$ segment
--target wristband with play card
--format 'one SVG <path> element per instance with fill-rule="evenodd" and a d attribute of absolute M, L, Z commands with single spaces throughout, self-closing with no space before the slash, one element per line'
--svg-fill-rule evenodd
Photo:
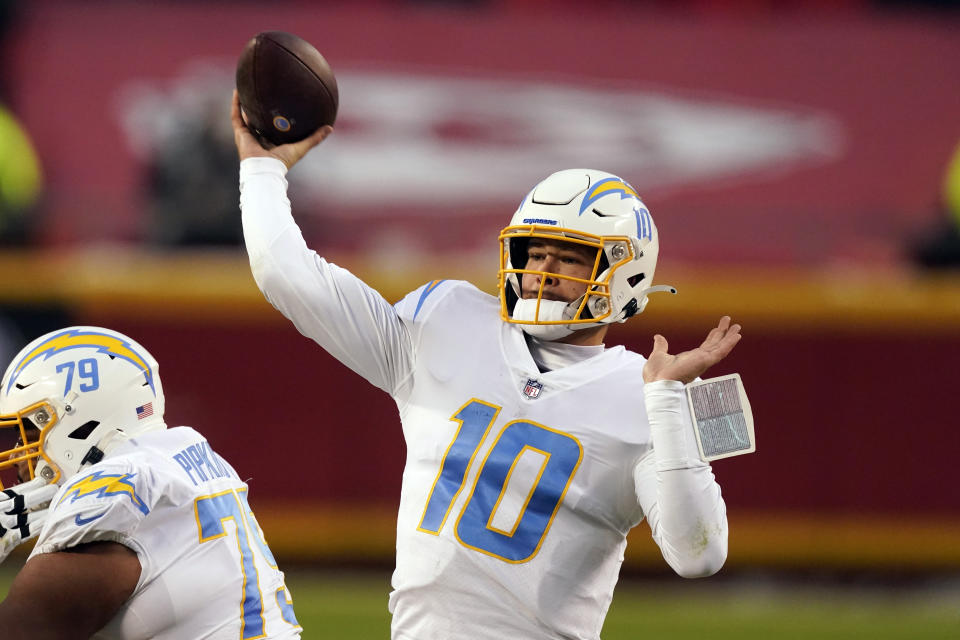
<path fill-rule="evenodd" d="M 702 460 L 708 461 L 755 452 L 756 447 L 752 412 L 739 373 L 692 382 L 685 387 L 686 394 L 694 424 L 698 448 Z"/>

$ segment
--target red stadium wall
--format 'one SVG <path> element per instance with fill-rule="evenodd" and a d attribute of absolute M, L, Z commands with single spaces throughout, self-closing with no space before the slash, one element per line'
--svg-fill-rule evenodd
<path fill-rule="evenodd" d="M 945 353 L 960 353 L 960 335 L 889 334 L 869 332 L 854 337 L 816 332 L 780 332 L 771 327 L 746 327 L 745 339 L 717 374 L 739 371 L 746 381 L 758 427 L 758 454 L 713 463 L 732 509 L 951 515 L 960 511 L 960 489 L 945 479 L 935 451 L 957 441 L 956 424 L 935 398 L 949 398 L 955 391 L 954 364 L 941 357 Z M 252 478 L 253 495 L 262 500 L 301 498 L 348 503 L 355 500 L 394 504 L 405 453 L 393 400 L 344 367 L 289 326 L 235 326 L 225 323 L 131 321 L 105 313 L 98 321 L 137 336 L 161 362 L 171 424 L 191 424 L 204 431 L 242 474 Z M 672 349 L 692 348 L 702 338 L 700 330 L 663 326 L 656 329 L 669 337 Z M 622 328 L 615 333 L 632 350 L 649 352 L 651 337 L 647 332 Z"/>
<path fill-rule="evenodd" d="M 783 517 L 820 519 L 825 532 L 852 523 L 879 520 L 875 526 L 905 530 L 955 518 L 960 511 L 960 489 L 949 479 L 950 453 L 957 445 L 956 424 L 949 409 L 938 400 L 955 394 L 954 364 L 941 355 L 960 352 L 960 333 L 936 335 L 868 331 L 855 336 L 807 331 L 790 332 L 748 326 L 736 354 L 715 373 L 739 371 L 746 381 L 757 423 L 758 454 L 713 463 L 728 505 L 735 549 L 739 523 L 755 538 Z M 338 519 L 359 508 L 387 523 L 396 508 L 405 452 L 394 402 L 289 327 L 130 321 L 106 314 L 101 323 L 130 332 L 152 348 L 161 363 L 167 391 L 170 423 L 196 425 L 250 482 L 254 504 L 282 520 L 321 508 L 331 512 L 319 520 Z M 767 561 L 802 564 L 802 542 L 785 538 Z M 690 348 L 700 339 L 700 329 L 660 327 L 675 349 Z M 649 350 L 650 335 L 624 328 L 616 333 L 629 347 L 642 352 Z M 310 544 L 311 531 L 300 531 L 292 549 L 327 556 L 330 550 Z M 885 561 L 914 563 L 916 550 L 905 546 Z M 731 562 L 746 562 L 764 551 L 754 548 Z M 393 527 L 382 531 L 377 546 L 389 546 Z M 649 537 L 643 525 L 637 537 Z M 956 562 L 956 552 L 944 550 Z M 364 556 L 363 548 L 350 551 Z M 802 532 L 793 527 L 788 536 Z"/>
<path fill-rule="evenodd" d="M 674 351 L 693 347 L 720 313 L 728 312 L 744 324 L 745 339 L 715 373 L 742 373 L 757 422 L 758 453 L 714 463 L 728 506 L 732 527 L 730 565 L 960 567 L 960 551 L 955 543 L 960 530 L 960 489 L 949 479 L 951 454 L 958 444 L 952 405 L 956 384 L 954 354 L 960 353 L 960 287 L 952 281 L 853 278 L 818 287 L 816 274 L 689 272 L 666 265 L 664 277 L 680 288 L 681 296 L 659 299 L 636 321 L 614 328 L 610 340 L 647 353 L 654 330 L 666 334 Z M 75 321 L 109 326 L 135 336 L 158 357 L 168 399 L 168 422 L 198 427 L 251 483 L 251 498 L 278 548 L 290 556 L 326 559 L 389 558 L 405 452 L 394 402 L 298 333 L 255 291 L 243 255 L 205 261 L 188 257 L 122 261 L 127 267 L 109 273 L 82 260 L 47 265 L 53 299 L 64 307 Z M 662 567 L 644 524 L 633 535 L 628 560 L 639 565 Z M 408 282 L 381 280 L 357 269 L 393 301 L 428 278 L 413 274 Z M 9 271 L 38 271 L 19 263 L 0 264 Z M 28 301 L 35 290 L 7 291 Z M 189 288 L 180 284 L 190 271 L 198 275 Z"/>

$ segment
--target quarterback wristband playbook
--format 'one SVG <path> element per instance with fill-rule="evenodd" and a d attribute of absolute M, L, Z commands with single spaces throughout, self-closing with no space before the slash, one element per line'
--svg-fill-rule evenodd
<path fill-rule="evenodd" d="M 739 373 L 691 382 L 684 387 L 693 422 L 700 458 L 707 461 L 756 452 L 756 447 L 752 412 Z"/>

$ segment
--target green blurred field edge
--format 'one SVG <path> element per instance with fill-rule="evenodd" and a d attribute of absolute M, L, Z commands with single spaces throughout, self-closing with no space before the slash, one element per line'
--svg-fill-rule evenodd
<path fill-rule="evenodd" d="M 926 272 L 902 267 L 865 268 L 841 264 L 805 268 L 684 265 L 662 260 L 654 281 L 676 285 L 679 295 L 656 294 L 641 321 L 627 326 L 638 328 L 646 323 L 701 327 L 724 313 L 753 328 L 783 331 L 861 332 L 865 331 L 956 332 L 960 327 L 960 274 Z M 71 250 L 0 250 L 0 304 L 59 305 L 79 313 L 120 315 L 164 320 L 221 321 L 249 324 L 285 322 L 257 291 L 244 249 L 160 251 L 117 245 Z M 492 293 L 496 288 L 496 245 L 488 252 L 453 255 L 333 255 L 327 259 L 349 269 L 379 290 L 388 301 L 395 301 L 422 284 L 435 279 L 465 279 Z"/>
<path fill-rule="evenodd" d="M 960 569 L 960 517 L 905 517 L 890 515 L 757 512 L 732 511 L 728 515 L 730 533 L 727 568 L 824 569 L 877 569 L 893 571 L 935 571 Z M 367 505 L 355 506 L 292 503 L 283 504 L 260 504 L 255 507 L 258 519 L 272 548 L 278 556 L 293 561 L 337 563 L 342 562 L 391 562 L 395 548 L 396 514 L 392 507 Z M 645 522 L 630 531 L 624 561 L 627 568 L 658 570 L 667 567 Z"/>

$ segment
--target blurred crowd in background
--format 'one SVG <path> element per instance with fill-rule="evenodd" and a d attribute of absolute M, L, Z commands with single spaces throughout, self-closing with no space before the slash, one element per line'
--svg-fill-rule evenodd
<path fill-rule="evenodd" d="M 236 209 L 236 158 L 223 116 L 222 94 L 230 89 L 231 77 L 205 68 L 172 88 L 167 96 L 145 95 L 145 101 L 158 97 L 166 99 L 166 105 L 139 106 L 139 113 L 116 114 L 117 95 L 101 95 L 104 116 L 114 119 L 113 128 L 125 128 L 127 144 L 135 149 L 140 169 L 135 176 L 137 197 L 116 205 L 137 210 L 122 212 L 126 227 L 104 229 L 93 224 L 88 235 L 72 233 L 65 242 L 95 242 L 99 232 L 105 240 L 133 241 L 149 246 L 237 246 L 243 241 Z M 777 23 L 823 24 L 825 32 L 839 25 L 873 24 L 875 32 L 883 32 L 891 21 L 921 24 L 960 20 L 960 2 L 948 0 L 688 0 L 683 2 L 612 0 L 591 3 L 588 11 L 578 2 L 541 2 L 534 0 L 399 0 L 376 3 L 273 3 L 303 13 L 345 12 L 351 6 L 379 7 L 387 12 L 439 12 L 469 20 L 493 13 L 543 15 L 548 4 L 552 14 L 567 15 L 572 23 L 602 13 L 615 14 L 626 23 L 641 23 L 653 15 L 669 28 L 679 22 L 717 21 L 762 26 Z M 50 227 L 61 228 L 58 211 L 78 206 L 60 167 L 45 183 L 45 167 L 55 160 L 32 142 L 45 121 L 32 121 L 25 109 L 33 109 L 18 93 L 36 81 L 29 66 L 15 56 L 20 26 L 30 24 L 34 15 L 69 14 L 78 7 L 68 2 L 0 0 L 0 192 L 0 242 L 6 245 L 39 245 L 64 243 L 64 238 Z M 900 235 L 899 259 L 928 268 L 960 266 L 960 141 L 951 157 L 931 148 L 939 156 L 936 193 L 930 192 L 928 209 L 904 212 L 913 222 L 887 230 Z M 64 95 L 57 112 L 65 122 L 73 120 L 72 94 L 85 90 L 86 70 L 79 69 L 72 85 L 57 87 Z M 323 242 L 336 248 L 339 237 L 351 235 L 354 227 L 330 228 L 319 215 L 313 219 Z M 85 2 L 88 9 L 129 14 L 136 2 Z M 348 95 L 341 124 L 347 135 L 358 125 Z M 204 4 L 217 10 L 223 3 L 152 3 L 154 10 Z M 642 82 L 648 65 L 658 63 L 641 54 L 635 78 Z M 374 64 L 347 57 L 346 72 Z M 95 164 L 102 149 L 92 142 L 87 162 Z M 504 215 L 494 218 L 487 207 L 479 214 L 494 227 Z M 639 164 L 627 178 L 644 182 L 643 166 Z M 419 235 L 424 227 L 411 221 L 409 238 Z M 143 131 L 147 118 L 160 133 Z M 450 126 L 469 129 L 477 123 L 466 121 Z M 958 138 L 957 126 L 941 135 Z M 393 229 L 391 237 L 404 237 L 403 229 Z M 411 204 L 400 204 L 401 214 L 410 212 Z M 152 79 L 159 72 L 154 67 L 144 78 Z M 444 205 L 471 208 L 471 202 Z M 942 60 L 955 69 L 960 61 Z M 451 136 L 476 134 L 454 130 Z M 923 75 L 926 69 L 916 68 L 910 72 Z M 891 128 L 909 125 L 890 121 Z M 228 61 L 231 51 L 223 51 L 223 59 Z M 85 121 L 77 119 L 74 126 L 83 127 Z M 844 214 L 834 207 L 829 215 Z M 889 91 L 899 91 L 894 80 Z M 48 189 L 57 195 L 46 199 Z M 893 35 L 890 47 L 898 47 Z"/>
<path fill-rule="evenodd" d="M 19 2 L 12 0 L 1 0 L 0 5 L 0 245 L 30 243 L 34 235 L 32 228 L 39 222 L 43 184 L 41 163 L 32 144 L 29 132 L 25 130 L 13 110 L 13 88 L 10 84 L 9 69 L 6 47 L 8 32 L 14 28 L 18 17 Z"/>

